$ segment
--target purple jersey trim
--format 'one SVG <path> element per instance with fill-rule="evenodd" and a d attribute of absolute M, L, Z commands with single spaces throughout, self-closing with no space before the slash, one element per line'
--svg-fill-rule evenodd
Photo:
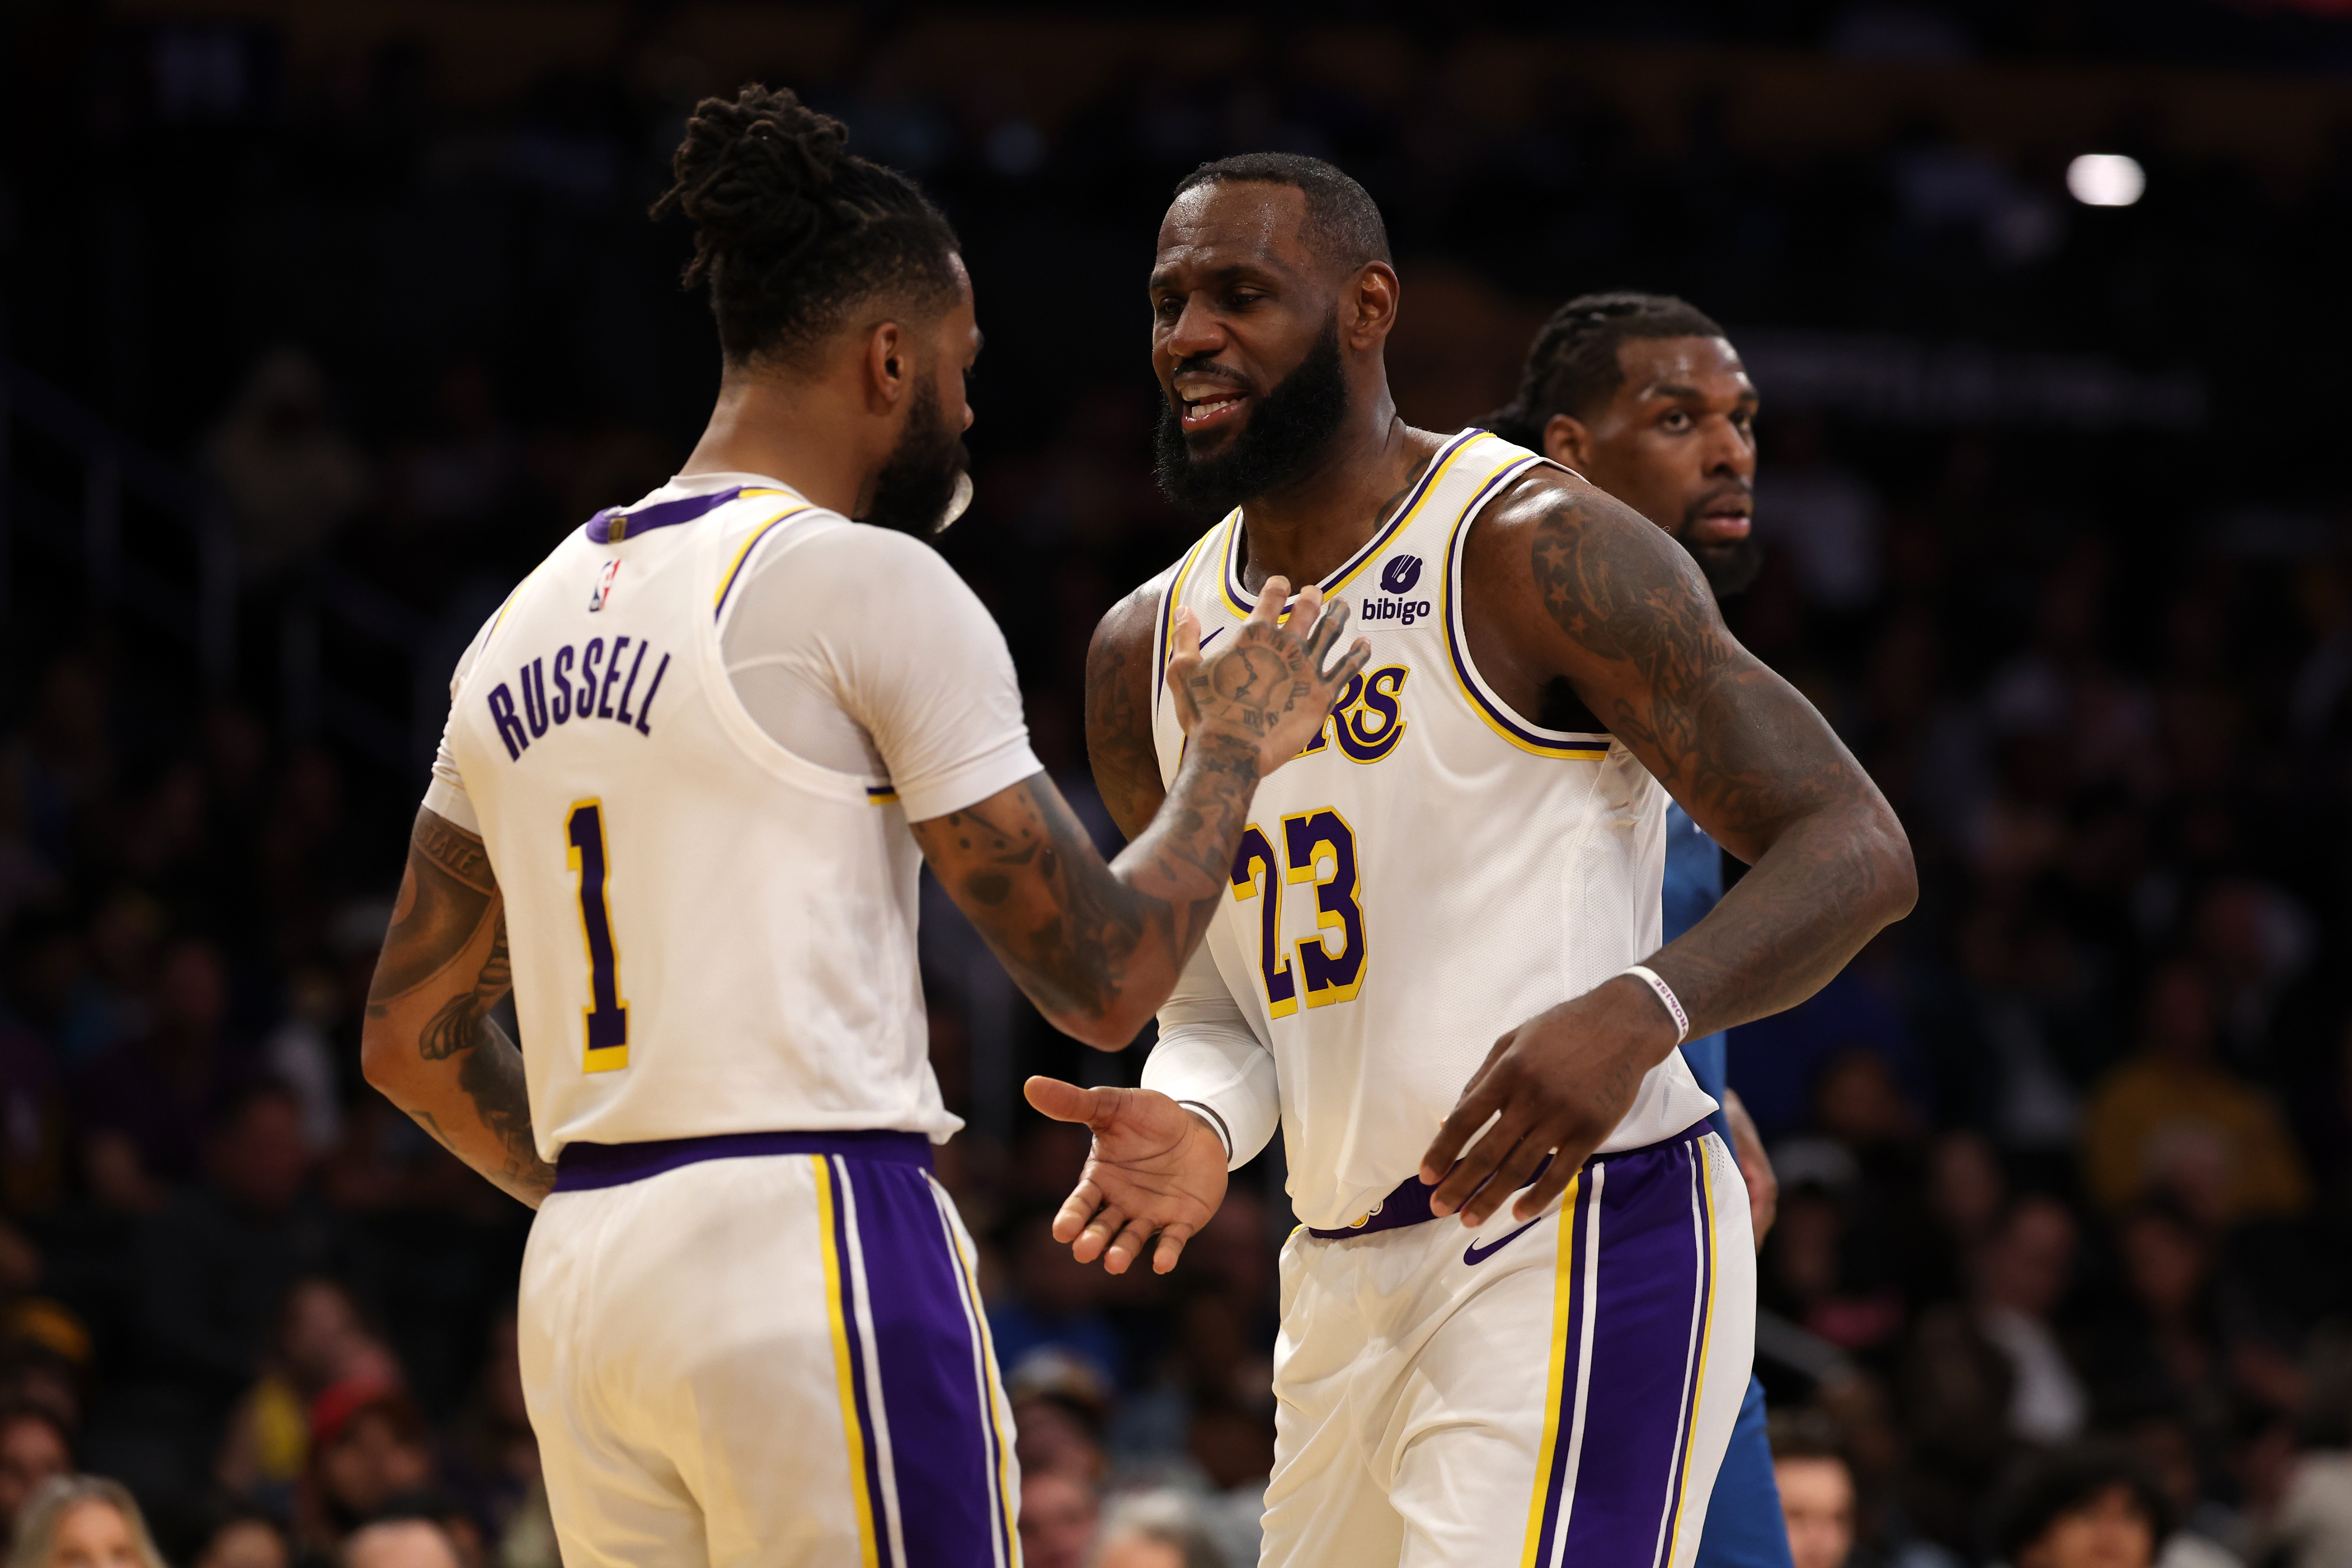
<path fill-rule="evenodd" d="M 1320 1239 L 1338 1239 L 1363 1236 L 1423 1223 L 1436 1217 L 1431 1211 L 1430 1201 L 1436 1188 L 1423 1183 L 1417 1174 L 1409 1176 L 1377 1205 L 1366 1221 L 1354 1226 L 1329 1229 L 1308 1227 L 1308 1235 Z M 1677 1142 L 1709 1128 L 1704 1120 L 1671 1139 L 1643 1148 L 1593 1155 L 1586 1166 L 1598 1160 L 1617 1161 L 1666 1150 Z M 1548 1154 L 1521 1186 L 1534 1185 L 1548 1170 L 1551 1158 Z"/>
<path fill-rule="evenodd" d="M 593 543 L 605 544 L 634 538 L 652 530 L 688 522 L 732 500 L 744 492 L 746 487 L 736 487 L 706 495 L 680 498 L 632 510 L 616 507 L 599 510 L 585 526 L 587 537 Z"/>
<path fill-rule="evenodd" d="M 621 1144 L 572 1142 L 560 1152 L 555 1192 L 592 1190 L 628 1184 L 701 1162 L 719 1159 L 781 1155 L 838 1155 L 930 1168 L 933 1157 L 930 1142 L 923 1134 L 898 1131 L 848 1131 L 830 1132 L 782 1131 L 734 1133 Z"/>

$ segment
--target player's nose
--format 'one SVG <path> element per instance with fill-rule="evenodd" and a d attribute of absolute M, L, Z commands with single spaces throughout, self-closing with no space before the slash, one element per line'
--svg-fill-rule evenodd
<path fill-rule="evenodd" d="M 1725 420 L 1713 422 L 1708 432 L 1705 455 L 1706 470 L 1711 475 L 1735 475 L 1744 479 L 1752 479 L 1756 469 L 1756 449 L 1752 439 L 1743 427 Z"/>
<path fill-rule="evenodd" d="M 1216 314 L 1201 293 L 1189 296 L 1162 344 L 1164 351 L 1179 361 L 1216 353 L 1225 344 L 1225 334 Z"/>

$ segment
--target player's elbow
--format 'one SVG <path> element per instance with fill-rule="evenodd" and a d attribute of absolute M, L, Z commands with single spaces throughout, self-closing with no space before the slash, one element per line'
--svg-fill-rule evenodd
<path fill-rule="evenodd" d="M 1134 1007 L 1115 1000 L 1103 1009 L 1084 1013 L 1069 1012 L 1053 1016 L 1051 1020 L 1064 1034 L 1105 1053 L 1117 1053 L 1130 1046 L 1153 1016 L 1152 1011 Z"/>
<path fill-rule="evenodd" d="M 361 1034 L 360 1066 L 364 1081 L 379 1091 L 392 1097 L 404 1080 L 404 1070 L 416 1060 L 415 1051 L 402 1051 L 398 1047 L 389 1016 L 372 1013 L 363 1023 Z"/>
<path fill-rule="evenodd" d="M 1882 927 L 1906 918 L 1916 905 L 1918 891 L 1916 866 L 1907 835 L 1891 808 L 1881 803 L 1873 829 L 1872 858 L 1874 861 L 1876 911 Z"/>

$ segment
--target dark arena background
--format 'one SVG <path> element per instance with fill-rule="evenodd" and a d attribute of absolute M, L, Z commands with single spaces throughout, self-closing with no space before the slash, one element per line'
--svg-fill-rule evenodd
<path fill-rule="evenodd" d="M 358 1021 L 458 649 L 562 531 L 666 479 L 700 430 L 719 363 L 706 305 L 676 286 L 688 237 L 645 217 L 692 103 L 750 80 L 793 87 L 934 194 L 961 232 L 989 346 L 973 390 L 976 508 L 943 542 L 1012 640 L 1039 755 L 1109 841 L 1083 755 L 1080 667 L 1097 617 L 1192 537 L 1152 483 L 1145 273 L 1171 183 L 1208 157 L 1267 148 L 1323 154 L 1367 184 L 1391 224 L 1405 299 L 1389 363 L 1408 420 L 1451 430 L 1508 397 L 1532 328 L 1569 295 L 1610 287 L 1680 293 L 1726 324 L 1762 393 L 1759 584 L 1728 607 L 1738 635 L 1812 698 L 1895 801 L 1917 848 L 1923 901 L 1811 1003 L 1734 1035 L 1730 1071 L 1778 1161 L 1781 1206 L 1761 1261 L 1759 1359 L 1781 1453 L 1843 1465 L 1860 1506 L 1798 1564 L 1961 1568 L 2006 1557 L 2019 1479 L 2104 1463 L 2152 1483 L 2167 1568 L 2319 1568 L 2352 1552 L 2352 6 L 2245 0 L 1752 0 L 1014 9 L 543 0 L 5 0 L 0 41 L 0 1521 L 58 1469 L 119 1477 L 175 1564 L 321 1563 L 386 1510 L 440 1519 L 467 1565 L 557 1563 L 514 1359 L 513 1296 L 527 1212 L 461 1168 L 359 1079 Z M 1072 1264 L 1045 1230 L 1086 1145 L 1021 1104 L 1028 1071 L 1132 1083 L 1146 1046 L 1102 1058 L 1050 1032 L 942 898 L 924 932 L 934 1064 L 966 1128 L 940 1166 L 985 1254 L 984 1289 L 1020 1418 L 1032 1568 L 1083 1563 L 1099 1510 L 1157 1489 L 1246 1568 L 1272 1446 L 1273 1251 L 1290 1224 L 1276 1153 L 1257 1161 L 1172 1277 L 1111 1279 Z"/>

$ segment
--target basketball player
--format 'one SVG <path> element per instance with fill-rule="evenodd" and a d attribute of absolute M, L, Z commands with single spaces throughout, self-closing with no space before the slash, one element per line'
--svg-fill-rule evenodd
<path fill-rule="evenodd" d="M 1712 319 L 1678 299 L 1635 292 L 1580 296 L 1558 310 L 1531 342 L 1516 399 L 1483 423 L 1499 436 L 1547 455 L 1643 514 L 1689 551 L 1717 599 L 1742 592 L 1756 576 L 1761 558 L 1752 530 L 1758 395 L 1731 343 Z M 1751 1378 L 1708 1505 L 1697 1568 L 1792 1568 L 1789 1535 L 1775 1478 L 1761 1382 Z M 1701 1087 L 1720 1103 L 1715 1124 L 1738 1154 L 1759 1242 L 1770 1223 L 1778 1189 L 1759 1137 L 1726 1085 L 1726 1037 L 1721 1032 L 1685 1041 L 1681 1049 Z M 1723 896 L 1720 852 L 1676 803 L 1668 805 L 1662 924 L 1669 941 L 1692 928 Z"/>
<path fill-rule="evenodd" d="M 1914 900 L 1909 848 L 1885 802 L 1811 706 L 1729 638 L 1691 557 L 1639 514 L 1538 455 L 1475 429 L 1447 437 L 1406 427 L 1393 410 L 1381 355 L 1400 298 L 1378 211 L 1357 184 L 1317 159 L 1258 154 L 1206 165 L 1179 185 L 1150 280 L 1154 361 L 1167 400 L 1160 469 L 1172 494 L 1225 515 L 1179 562 L 1105 618 L 1089 659 L 1089 742 L 1106 798 L 1124 826 L 1144 826 L 1180 761 L 1181 727 L 1153 687 L 1183 610 L 1199 614 L 1213 646 L 1295 580 L 1355 599 L 1373 657 L 1301 758 L 1258 787 L 1219 919 L 1168 1007 L 1139 1090 L 1092 1090 L 1033 1079 L 1032 1103 L 1094 1129 L 1095 1150 L 1055 1232 L 1116 1271 L 1150 1248 L 1163 1269 L 1281 1121 L 1300 1228 L 1284 1248 L 1276 1466 L 1268 1489 L 1263 1562 L 1276 1565 L 1528 1563 L 1688 1568 L 1751 1360 L 1754 1262 L 1746 1196 L 1677 1044 L 1801 1000 Z M 1659 896 L 1667 793 L 1753 868 L 1696 929 L 1660 950 Z"/>
<path fill-rule="evenodd" d="M 964 377 L 980 345 L 971 293 L 949 226 L 908 180 L 846 153 L 839 123 L 753 87 L 698 107 L 655 215 L 682 214 L 697 230 L 688 283 L 708 285 L 725 359 L 716 411 L 682 473 L 635 505 L 604 511 L 555 547 L 467 649 L 367 1012 L 368 1078 L 481 1173 L 539 1209 L 521 1273 L 521 1370 L 563 1554 L 572 1568 L 644 1563 L 989 1565 L 1017 1563 L 1011 1433 L 961 1223 L 929 1174 L 930 1146 L 954 1131 L 929 1069 L 915 951 L 919 850 L 1048 1018 L 1096 1046 L 1122 1047 L 1169 993 L 1219 900 L 1257 779 L 1307 743 L 1367 651 L 1328 659 L 1346 613 L 1309 588 L 1286 630 L 1269 605 L 1202 658 L 1192 616 L 1172 620 L 1171 700 L 1188 742 L 1163 809 L 1108 867 L 1031 755 L 1006 647 L 979 601 L 920 538 L 950 516 L 963 471 Z M 484 1016 L 511 987 L 525 1049 Z"/>

